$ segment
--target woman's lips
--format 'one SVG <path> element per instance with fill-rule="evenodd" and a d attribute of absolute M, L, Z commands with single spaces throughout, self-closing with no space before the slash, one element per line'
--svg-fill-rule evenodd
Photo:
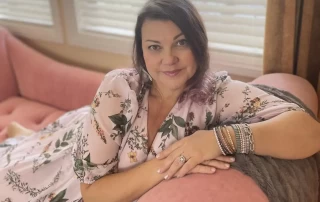
<path fill-rule="evenodd" d="M 180 74 L 178 73 L 182 70 L 180 69 L 172 71 L 168 71 L 162 72 L 166 75 L 172 77 L 176 76 L 178 74 Z"/>

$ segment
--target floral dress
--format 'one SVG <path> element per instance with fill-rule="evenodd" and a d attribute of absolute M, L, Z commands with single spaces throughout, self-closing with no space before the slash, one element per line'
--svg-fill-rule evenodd
<path fill-rule="evenodd" d="M 157 134 L 149 151 L 147 145 L 147 123 L 149 86 L 150 81 L 146 75 L 141 79 L 138 73 L 133 69 L 122 69 L 112 71 L 106 75 L 97 92 L 91 105 L 66 113 L 52 124 L 28 137 L 20 137 L 13 139 L 9 139 L 0 145 L 0 202 L 36 202 L 81 201 L 80 182 L 90 184 L 106 175 L 127 170 L 153 158 L 160 152 L 170 145 L 186 136 L 191 135 L 198 130 L 207 130 L 215 126 L 230 122 L 239 123 L 252 123 L 267 120 L 284 112 L 294 110 L 304 110 L 295 104 L 286 102 L 249 84 L 233 80 L 224 72 L 213 73 L 210 82 L 210 96 L 200 104 L 187 98 L 176 103 L 163 122 Z M 138 85 L 141 80 L 143 82 L 142 88 Z"/>

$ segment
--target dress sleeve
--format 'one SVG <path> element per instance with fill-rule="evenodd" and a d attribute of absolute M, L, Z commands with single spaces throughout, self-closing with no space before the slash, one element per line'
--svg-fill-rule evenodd
<path fill-rule="evenodd" d="M 135 91 L 131 89 L 126 79 L 122 76 L 112 72 L 106 75 L 97 92 L 91 105 L 91 110 L 81 123 L 78 125 L 75 145 L 74 145 L 72 154 L 74 163 L 73 166 L 74 171 L 77 177 L 82 183 L 91 184 L 105 175 L 115 173 L 117 170 L 119 148 L 120 148 L 122 140 L 131 124 L 138 111 L 138 105 Z"/>
<path fill-rule="evenodd" d="M 216 113 L 215 122 L 218 125 L 236 123 L 250 123 L 259 122 L 270 119 L 282 113 L 289 111 L 306 111 L 300 107 L 296 104 L 287 102 L 256 87 L 247 83 L 242 82 L 231 79 L 225 71 L 224 75 L 221 75 L 219 80 L 220 84 L 217 85 L 216 109 Z"/>

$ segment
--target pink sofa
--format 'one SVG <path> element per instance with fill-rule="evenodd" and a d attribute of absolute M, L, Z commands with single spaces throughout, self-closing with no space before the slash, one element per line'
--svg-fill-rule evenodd
<path fill-rule="evenodd" d="M 23 44 L 7 31 L 0 27 L 0 140 L 6 136 L 6 127 L 10 122 L 15 121 L 28 128 L 35 130 L 40 129 L 56 119 L 66 111 L 74 109 L 90 103 L 104 75 L 105 74 L 85 70 L 57 62 L 37 52 Z M 226 171 L 219 171 L 213 175 L 191 175 L 184 178 L 165 181 L 152 189 L 140 198 L 139 202 L 155 202 L 159 201 L 174 202 L 206 202 L 217 201 L 240 202 L 244 201 L 249 202 L 264 202 L 268 201 L 265 195 L 257 186 L 252 179 L 233 169 Z M 290 75 L 280 74 L 276 74 L 274 78 L 281 82 L 287 79 L 287 87 L 290 88 L 295 86 L 301 89 L 296 95 L 304 96 L 307 94 L 312 94 L 311 99 L 304 100 L 315 112 L 317 100 L 310 84 L 300 78 Z M 258 83 L 267 83 L 271 75 L 258 78 Z"/>
<path fill-rule="evenodd" d="M 66 111 L 74 109 L 91 103 L 94 95 L 104 75 L 104 74 L 86 70 L 60 63 L 48 58 L 28 47 L 18 40 L 6 30 L 0 27 L 0 140 L 6 136 L 6 127 L 10 122 L 15 121 L 29 129 L 38 130 L 55 120 Z"/>

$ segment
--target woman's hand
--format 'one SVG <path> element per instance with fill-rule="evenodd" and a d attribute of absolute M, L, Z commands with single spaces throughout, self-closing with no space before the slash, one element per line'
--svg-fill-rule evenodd
<path fill-rule="evenodd" d="M 173 144 L 165 150 L 157 155 L 157 159 L 163 159 L 164 163 L 162 167 L 157 171 L 160 173 L 165 173 L 166 171 L 165 179 L 169 179 L 174 176 L 178 177 L 182 177 L 191 172 L 192 173 L 194 169 L 209 169 L 207 168 L 201 167 L 201 163 L 211 163 L 212 167 L 219 165 L 221 165 L 220 162 L 211 162 L 207 160 L 211 160 L 216 159 L 221 156 L 221 152 L 217 143 L 217 141 L 212 131 L 199 130 L 192 135 L 185 138 Z M 181 156 L 185 157 L 186 162 L 182 162 L 180 159 Z M 221 169 L 221 166 L 217 167 Z"/>
<path fill-rule="evenodd" d="M 222 156 L 220 156 L 215 159 L 206 161 L 205 161 L 195 167 L 186 174 L 213 174 L 218 169 L 226 170 L 230 168 L 230 163 L 234 162 L 235 161 L 234 157 Z M 176 173 L 173 177 L 177 177 Z M 183 176 L 178 176 L 181 177 Z"/>

